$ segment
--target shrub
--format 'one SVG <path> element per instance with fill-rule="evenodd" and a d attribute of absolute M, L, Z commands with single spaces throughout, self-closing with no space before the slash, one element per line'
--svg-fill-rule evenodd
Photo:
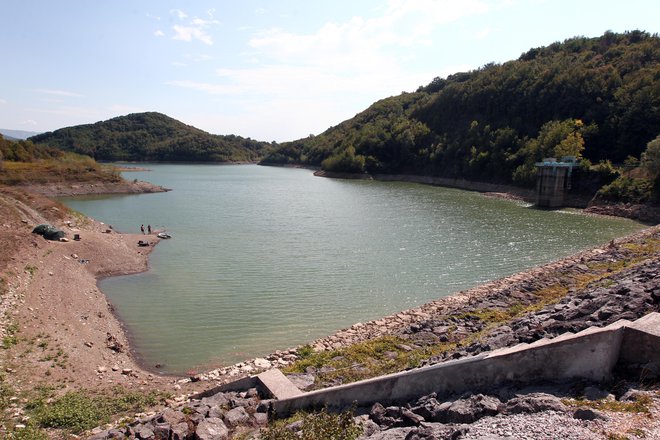
<path fill-rule="evenodd" d="M 356 173 L 363 172 L 365 168 L 365 157 L 362 155 L 355 155 L 355 147 L 349 146 L 347 149 L 339 153 L 333 155 L 324 160 L 321 164 L 322 168 L 327 171 L 341 172 Z"/>
<path fill-rule="evenodd" d="M 597 197 L 606 201 L 626 203 L 644 203 L 650 200 L 653 187 L 652 182 L 645 179 L 629 178 L 624 176 L 620 176 L 610 184 L 603 187 L 597 192 Z"/>

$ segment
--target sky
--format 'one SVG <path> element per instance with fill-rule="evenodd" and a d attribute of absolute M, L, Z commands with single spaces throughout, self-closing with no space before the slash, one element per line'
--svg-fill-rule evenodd
<path fill-rule="evenodd" d="M 289 141 L 317 134 L 357 114 L 379 99 L 412 91 L 436 78 L 514 59 L 530 49 L 577 36 L 596 37 L 608 30 L 619 32 L 638 29 L 657 34 L 660 30 L 660 2 L 654 0 L 374 0 L 138 0 L 0 0 L 0 128 L 43 132 L 74 125 L 91 123 L 136 112 L 157 111 L 214 134 L 234 134 L 262 141 Z"/>

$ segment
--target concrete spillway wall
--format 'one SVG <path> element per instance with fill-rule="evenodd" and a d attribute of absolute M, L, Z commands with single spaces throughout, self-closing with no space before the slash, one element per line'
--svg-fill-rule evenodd
<path fill-rule="evenodd" d="M 597 382 L 608 379 L 616 366 L 631 364 L 645 364 L 657 369 L 660 364 L 660 313 L 653 313 L 632 323 L 622 320 L 603 328 L 592 327 L 576 334 L 568 333 L 552 339 L 543 339 L 530 344 L 522 344 L 471 357 L 330 388 L 304 393 L 299 390 L 281 374 L 267 372 L 253 378 L 250 384 L 263 388 L 273 396 L 272 408 L 278 416 L 285 416 L 298 410 L 325 407 L 339 409 L 353 405 L 369 406 L 377 402 L 385 404 L 409 401 L 434 392 L 441 398 L 469 391 L 475 391 L 506 384 L 529 384 L 547 381 L 559 381 L 575 379 L 584 379 Z"/>

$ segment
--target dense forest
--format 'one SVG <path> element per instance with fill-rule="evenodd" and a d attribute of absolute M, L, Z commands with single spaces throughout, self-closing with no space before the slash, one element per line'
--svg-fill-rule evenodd
<path fill-rule="evenodd" d="M 578 156 L 584 181 L 607 183 L 617 176 L 610 162 L 637 165 L 648 144 L 660 134 L 660 37 L 639 30 L 621 34 L 609 32 L 598 38 L 578 37 L 527 51 L 516 60 L 500 64 L 488 64 L 476 70 L 436 79 L 416 91 L 378 101 L 364 111 L 319 135 L 283 144 L 266 156 L 262 163 L 282 164 L 291 163 L 320 166 L 327 171 L 419 174 L 515 184 L 525 186 L 533 185 L 535 173 L 534 163 L 545 157 Z"/>
<path fill-rule="evenodd" d="M 96 123 L 64 128 L 34 136 L 28 139 L 35 143 L 87 155 L 97 160 L 110 161 L 177 161 L 224 162 L 255 161 L 261 158 L 270 149 L 270 144 L 232 135 L 225 136 L 213 135 L 157 112 L 149 112 L 127 115 Z"/>

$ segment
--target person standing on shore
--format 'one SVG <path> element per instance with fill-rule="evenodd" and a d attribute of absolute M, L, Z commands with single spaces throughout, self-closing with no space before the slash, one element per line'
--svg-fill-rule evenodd
<path fill-rule="evenodd" d="M 148 234 L 151 235 L 152 231 L 150 223 L 147 227 Z"/>
<path fill-rule="evenodd" d="M 141 229 L 141 233 L 144 234 L 145 234 L 145 231 L 143 223 L 140 228 Z"/>

